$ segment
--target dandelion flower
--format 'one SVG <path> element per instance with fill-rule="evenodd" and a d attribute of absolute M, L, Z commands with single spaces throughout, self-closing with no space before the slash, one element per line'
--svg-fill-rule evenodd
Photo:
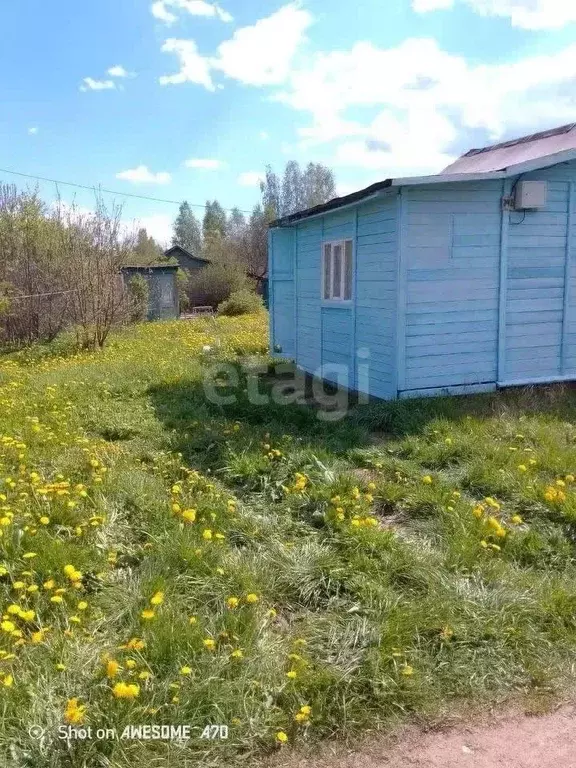
<path fill-rule="evenodd" d="M 164 592 L 160 591 L 157 591 L 152 597 L 150 600 L 150 603 L 155 606 L 161 605 L 163 603 L 164 599 Z"/>
<path fill-rule="evenodd" d="M 150 609 L 144 609 L 141 613 L 141 615 L 142 619 L 147 620 L 152 620 L 155 618 L 155 614 L 154 610 Z"/>
<path fill-rule="evenodd" d="M 117 698 L 132 699 L 137 698 L 140 692 L 140 689 L 138 685 L 133 683 L 131 684 L 127 684 L 123 682 L 119 682 L 114 685 L 113 691 L 113 695 Z"/>
<path fill-rule="evenodd" d="M 229 597 L 226 602 L 228 608 L 232 609 L 236 608 L 239 604 L 239 598 L 235 597 Z"/>
<path fill-rule="evenodd" d="M 192 668 L 189 666 L 182 666 L 180 669 L 180 674 L 184 676 L 187 676 L 192 674 Z"/>
<path fill-rule="evenodd" d="M 276 739 L 279 743 L 283 744 L 287 742 L 288 738 L 287 734 L 283 731 L 278 731 L 276 734 Z"/>
<path fill-rule="evenodd" d="M 68 700 L 64 714 L 64 718 L 67 723 L 75 725 L 82 724 L 85 718 L 86 706 L 78 703 L 80 699 L 76 698 Z"/>
<path fill-rule="evenodd" d="M 207 638 L 203 640 L 203 644 L 206 649 L 210 650 L 214 650 L 215 646 L 215 641 L 211 638 Z"/>
<path fill-rule="evenodd" d="M 119 663 L 115 659 L 111 659 L 107 661 L 106 668 L 106 674 L 108 678 L 112 678 L 116 676 L 121 668 Z"/>
<path fill-rule="evenodd" d="M 259 598 L 257 594 L 253 593 L 249 593 L 246 597 L 246 602 L 250 604 L 258 603 L 259 599 Z"/>
<path fill-rule="evenodd" d="M 296 678 L 297 677 L 297 673 L 296 670 L 291 670 L 286 673 L 286 675 L 287 677 L 292 680 Z"/>

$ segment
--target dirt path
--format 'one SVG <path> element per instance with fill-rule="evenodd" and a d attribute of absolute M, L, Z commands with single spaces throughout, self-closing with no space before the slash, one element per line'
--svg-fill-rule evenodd
<path fill-rule="evenodd" d="M 566 706 L 551 714 L 537 717 L 522 715 L 500 717 L 477 725 L 461 725 L 442 730 L 423 732 L 413 728 L 407 729 L 393 741 L 373 741 L 356 751 L 348 751 L 341 747 L 325 749 L 318 757 L 280 759 L 271 763 L 276 768 L 576 768 L 576 706 Z"/>

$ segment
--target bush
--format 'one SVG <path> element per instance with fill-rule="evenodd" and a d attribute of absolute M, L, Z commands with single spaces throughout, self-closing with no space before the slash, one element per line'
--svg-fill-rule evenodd
<path fill-rule="evenodd" d="M 141 275 L 136 274 L 128 282 L 128 291 L 130 299 L 130 320 L 133 322 L 143 321 L 147 317 L 150 294 L 150 290 L 147 280 Z"/>
<path fill-rule="evenodd" d="M 259 311 L 263 308 L 262 298 L 254 292 L 247 289 L 242 289 L 232 293 L 228 299 L 219 304 L 218 309 L 218 314 L 222 315 L 235 316 L 255 313 Z"/>
<path fill-rule="evenodd" d="M 230 297 L 232 293 L 239 291 L 247 287 L 247 278 L 242 265 L 234 262 L 213 262 L 196 274 L 191 275 L 188 285 L 188 290 L 193 304 L 197 304 L 200 296 L 203 304 L 216 307 L 222 302 Z"/>

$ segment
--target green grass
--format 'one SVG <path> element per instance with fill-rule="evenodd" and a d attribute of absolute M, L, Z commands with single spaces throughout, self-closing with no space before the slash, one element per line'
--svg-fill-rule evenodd
<path fill-rule="evenodd" d="M 576 395 L 571 388 L 554 387 L 461 398 L 353 405 L 344 419 L 326 422 L 311 405 L 249 402 L 256 375 L 246 361 L 267 363 L 264 316 L 141 325 L 116 334 L 103 352 L 75 354 L 65 340 L 0 359 L 0 595 L 3 616 L 0 634 L 0 754 L 3 762 L 28 768 L 127 768 L 144 761 L 153 766 L 226 766 L 255 761 L 269 752 L 386 726 L 406 717 L 431 718 L 469 700 L 481 705 L 520 695 L 535 701 L 564 694 L 573 684 L 573 660 L 576 647 L 576 482 Z M 83 726 L 122 730 L 125 724 L 192 725 L 196 737 L 186 745 L 161 741 L 63 740 L 57 737 L 68 702 L 76 697 Z M 234 395 L 233 402 L 218 406 L 205 397 L 204 378 L 215 362 L 233 364 L 237 383 L 230 387 L 223 372 L 219 395 Z M 228 724 L 229 739 L 211 742 L 198 738 L 206 724 Z M 112 690 L 118 682 L 140 686 L 134 699 L 117 698 Z M 271 391 L 276 381 L 261 373 L 261 392 Z M 46 730 L 41 741 L 27 734 L 33 723 Z M 309 717 L 294 718 L 304 705 L 312 708 Z M 149 603 L 160 592 L 164 598 L 158 606 Z M 278 732 L 289 738 L 281 748 Z"/>

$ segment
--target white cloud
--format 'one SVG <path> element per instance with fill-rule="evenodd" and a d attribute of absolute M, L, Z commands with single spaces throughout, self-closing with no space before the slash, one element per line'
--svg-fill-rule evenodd
<path fill-rule="evenodd" d="M 474 11 L 483 16 L 493 16 L 509 18 L 512 26 L 534 30 L 560 28 L 572 22 L 576 22 L 576 4 L 571 0 L 459 0 L 469 6 Z M 413 0 L 413 9 L 420 13 L 434 10 L 452 8 L 456 0 Z"/>
<path fill-rule="evenodd" d="M 269 136 L 268 132 L 264 131 L 261 131 L 259 135 L 260 139 L 264 140 L 268 140 L 269 138 Z"/>
<path fill-rule="evenodd" d="M 409 39 L 394 48 L 379 48 L 368 42 L 359 42 L 348 50 L 318 54 L 290 76 L 290 84 L 275 97 L 312 118 L 310 124 L 299 131 L 303 146 L 335 143 L 333 162 L 344 166 L 382 169 L 388 175 L 405 175 L 437 172 L 457 155 L 470 146 L 574 121 L 576 114 L 576 101 L 572 84 L 576 76 L 576 44 L 552 54 L 533 56 L 502 64 L 470 64 L 461 56 L 445 52 L 432 39 Z M 355 117 L 355 113 L 374 112 L 369 119 Z"/>
<path fill-rule="evenodd" d="M 83 83 L 80 87 L 80 90 L 85 92 L 91 90 L 99 91 L 102 90 L 111 90 L 116 88 L 116 83 L 112 80 L 97 80 L 90 77 L 85 77 L 82 82 Z"/>
<path fill-rule="evenodd" d="M 34 126 L 35 127 L 30 127 L 28 130 L 28 134 L 31 135 L 37 135 L 39 131 L 39 128 Z"/>
<path fill-rule="evenodd" d="M 171 180 L 171 175 L 167 172 L 160 172 L 154 173 L 148 169 L 148 167 L 144 165 L 137 166 L 138 167 L 117 173 L 116 178 L 138 184 L 168 184 Z"/>
<path fill-rule="evenodd" d="M 162 47 L 162 52 L 175 53 L 180 61 L 180 70 L 177 74 L 161 76 L 159 79 L 160 85 L 179 84 L 187 82 L 192 82 L 203 86 L 210 91 L 214 91 L 215 87 L 212 81 L 210 73 L 210 64 L 209 60 L 199 54 L 195 42 L 191 40 L 180 40 L 172 38 L 167 40 Z"/>
<path fill-rule="evenodd" d="M 191 82 L 203 85 L 209 90 L 215 90 L 211 75 L 212 70 L 219 71 L 231 79 L 253 86 L 279 85 L 287 80 L 298 48 L 303 41 L 305 31 L 312 22 L 312 14 L 300 8 L 297 3 L 289 3 L 274 13 L 250 26 L 238 29 L 232 37 L 219 45 L 213 57 L 199 55 L 196 43 L 192 40 L 167 40 L 161 51 L 175 53 L 180 60 L 180 70 L 177 74 L 160 78 L 161 85 Z"/>
<path fill-rule="evenodd" d="M 128 72 L 123 66 L 119 65 L 115 65 L 107 70 L 107 74 L 111 77 L 120 78 L 126 78 L 135 77 L 134 73 Z"/>
<path fill-rule="evenodd" d="M 191 158 L 185 161 L 186 167 L 194 169 L 213 170 L 218 170 L 224 168 L 226 164 L 222 160 L 207 158 Z"/>
<path fill-rule="evenodd" d="M 151 7 L 151 11 L 154 17 L 168 24 L 173 24 L 177 19 L 177 14 L 173 11 L 184 11 L 195 16 L 211 17 L 216 18 L 224 22 L 229 22 L 233 21 L 233 17 L 216 3 L 207 2 L 206 0 L 156 0 Z"/>
<path fill-rule="evenodd" d="M 212 65 L 230 78 L 252 85 L 271 85 L 283 83 L 288 76 L 292 62 L 298 47 L 303 40 L 305 31 L 312 22 L 312 15 L 307 11 L 300 9 L 296 3 L 290 3 L 268 17 L 257 21 L 254 25 L 238 29 L 230 40 L 224 41 L 218 48 L 218 55 Z"/>
<path fill-rule="evenodd" d="M 237 183 L 241 186 L 252 187 L 258 186 L 263 179 L 263 174 L 259 172 L 255 171 L 248 171 L 240 174 L 237 179 Z"/>
<path fill-rule="evenodd" d="M 173 221 L 174 217 L 167 214 L 152 214 L 152 215 L 140 217 L 127 224 L 129 231 L 137 230 L 140 228 L 145 228 L 149 236 L 152 236 L 161 246 L 165 248 L 169 246 L 173 233 Z"/>

